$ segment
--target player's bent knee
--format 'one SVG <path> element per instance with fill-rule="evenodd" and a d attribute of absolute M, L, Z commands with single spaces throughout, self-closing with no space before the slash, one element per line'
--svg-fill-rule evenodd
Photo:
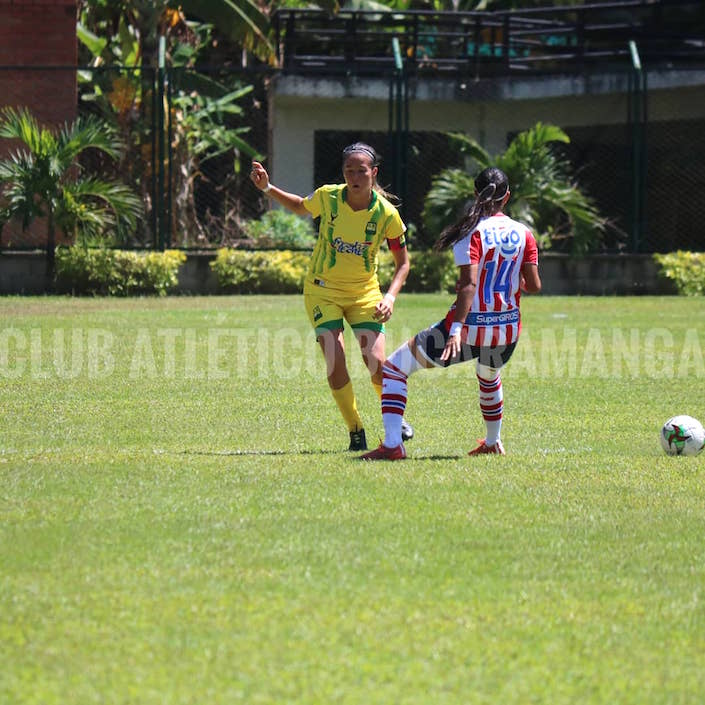
<path fill-rule="evenodd" d="M 477 375 L 483 379 L 492 380 L 496 378 L 500 371 L 500 368 L 491 367 L 478 362 L 476 366 Z"/>

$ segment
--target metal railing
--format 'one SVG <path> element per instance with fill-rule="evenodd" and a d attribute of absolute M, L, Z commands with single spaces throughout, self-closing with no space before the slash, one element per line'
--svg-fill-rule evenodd
<path fill-rule="evenodd" d="M 285 73 L 368 76 L 394 73 L 393 36 L 399 43 L 407 73 L 486 77 L 500 75 L 555 72 L 580 73 L 598 65 L 602 71 L 611 61 L 622 64 L 629 59 L 628 41 L 637 41 L 645 65 L 705 65 L 705 3 L 700 0 L 625 0 L 619 2 L 492 12 L 370 11 L 342 10 L 334 15 L 311 9 L 281 9 L 274 14 L 273 21 L 281 68 Z"/>

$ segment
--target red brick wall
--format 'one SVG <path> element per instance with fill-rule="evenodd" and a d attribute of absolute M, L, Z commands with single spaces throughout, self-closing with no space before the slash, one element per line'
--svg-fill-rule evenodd
<path fill-rule="evenodd" d="M 77 90 L 75 66 L 77 62 L 76 0 L 0 0 L 0 107 L 27 107 L 42 124 L 58 125 L 73 121 L 77 115 Z M 24 233 L 18 224 L 10 222 L 3 229 L 0 242 L 2 246 L 41 246 L 46 240 L 45 225 L 39 221 Z M 12 146 L 0 143 L 0 157 L 4 156 Z"/>
<path fill-rule="evenodd" d="M 27 106 L 41 121 L 59 124 L 76 118 L 76 74 L 69 67 L 75 66 L 77 61 L 76 17 L 76 0 L 0 0 L 0 106 Z M 22 71 L 12 67 L 24 67 Z"/>

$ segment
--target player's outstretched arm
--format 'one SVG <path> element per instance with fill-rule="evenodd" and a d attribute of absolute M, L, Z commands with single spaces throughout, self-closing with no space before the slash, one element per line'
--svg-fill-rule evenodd
<path fill-rule="evenodd" d="M 284 207 L 299 215 L 305 216 L 310 214 L 303 205 L 304 199 L 299 195 L 287 192 L 277 187 L 270 183 L 268 174 L 261 162 L 253 161 L 250 176 L 251 180 L 256 187 Z"/>

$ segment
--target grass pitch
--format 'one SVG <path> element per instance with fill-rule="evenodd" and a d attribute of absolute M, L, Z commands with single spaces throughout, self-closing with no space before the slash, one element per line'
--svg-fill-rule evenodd
<path fill-rule="evenodd" d="M 506 457 L 466 457 L 483 431 L 473 366 L 417 373 L 410 380 L 408 416 L 416 431 L 405 462 L 364 464 L 346 450 L 348 438 L 325 383 L 324 366 L 305 319 L 300 297 L 136 299 L 4 298 L 0 309 L 0 702 L 14 705 L 239 703 L 451 704 L 700 703 L 705 687 L 705 453 L 695 458 L 665 457 L 657 433 L 667 417 L 683 412 L 705 421 L 705 303 L 701 298 L 525 298 L 523 338 L 504 373 Z M 388 352 L 417 330 L 441 318 L 449 302 L 445 295 L 401 295 L 388 337 Z M 379 406 L 353 340 L 349 340 L 350 367 L 371 446 L 382 433 Z"/>

